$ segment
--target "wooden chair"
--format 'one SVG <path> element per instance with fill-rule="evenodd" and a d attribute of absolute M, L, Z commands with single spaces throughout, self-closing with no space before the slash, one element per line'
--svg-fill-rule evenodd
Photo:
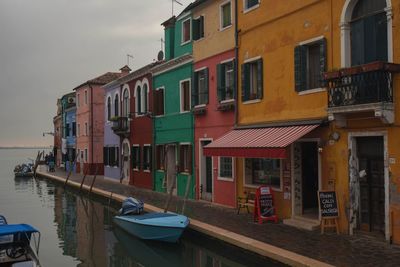
<path fill-rule="evenodd" d="M 247 213 L 250 213 L 249 207 L 250 207 L 254 208 L 255 204 L 255 193 L 253 192 L 244 192 L 246 196 L 244 197 L 238 197 L 237 200 L 237 214 L 239 214 L 241 209 L 243 208 L 247 209 Z"/>

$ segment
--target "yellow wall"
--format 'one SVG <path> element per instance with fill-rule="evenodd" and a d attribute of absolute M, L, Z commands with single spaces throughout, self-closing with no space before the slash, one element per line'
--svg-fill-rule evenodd
<path fill-rule="evenodd" d="M 243 64 L 244 60 L 260 56 L 263 58 L 264 88 L 263 98 L 259 103 L 244 104 L 239 100 L 239 124 L 248 124 L 316 118 L 326 117 L 327 95 L 325 91 L 306 95 L 300 95 L 295 91 L 294 72 L 294 48 L 301 42 L 324 35 L 327 40 L 329 49 L 330 37 L 329 1 L 298 1 L 291 1 L 290 5 L 285 1 L 261 1 L 259 8 L 246 13 L 240 12 L 243 8 L 243 1 L 239 1 L 239 55 L 239 65 Z M 241 94 L 241 84 L 239 80 L 239 97 Z M 328 65 L 331 60 L 328 54 Z M 239 73 L 241 73 L 241 66 L 239 66 Z"/>
<path fill-rule="evenodd" d="M 196 18 L 203 14 L 204 18 L 204 38 L 193 42 L 193 54 L 194 62 L 197 62 L 203 59 L 216 55 L 234 48 L 235 46 L 235 36 L 234 29 L 235 31 L 234 22 L 235 24 L 234 16 L 235 12 L 234 5 L 234 0 L 231 0 L 232 14 L 232 26 L 221 31 L 220 28 L 220 5 L 226 2 L 226 0 L 212 0 L 200 5 L 193 10 L 193 18 Z"/>

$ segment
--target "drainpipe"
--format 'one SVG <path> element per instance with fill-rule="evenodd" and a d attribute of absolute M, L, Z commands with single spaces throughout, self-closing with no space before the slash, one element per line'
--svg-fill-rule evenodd
<path fill-rule="evenodd" d="M 236 128 L 238 123 L 238 105 L 239 101 L 238 100 L 239 97 L 238 92 L 239 94 L 238 87 L 239 80 L 238 65 L 239 67 L 238 60 L 238 51 L 238 33 L 239 35 L 238 28 L 238 0 L 235 0 L 235 59 L 236 57 L 235 64 L 234 68 L 235 66 L 236 74 L 234 78 L 236 79 L 234 91 L 235 89 L 235 104 L 234 115 L 235 119 L 234 124 L 234 128 Z"/>
<path fill-rule="evenodd" d="M 94 134 L 93 125 L 93 120 L 94 122 L 93 115 L 93 87 L 88 83 L 90 90 L 90 94 L 91 108 L 90 115 L 91 125 L 90 123 L 91 129 L 91 162 L 92 164 L 89 163 L 89 167 L 90 166 L 93 166 L 94 160 L 94 143 L 93 132 Z M 89 168 L 90 171 L 90 167 Z"/>

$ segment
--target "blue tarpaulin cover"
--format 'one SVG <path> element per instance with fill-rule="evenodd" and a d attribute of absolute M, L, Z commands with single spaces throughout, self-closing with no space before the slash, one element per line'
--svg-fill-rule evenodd
<path fill-rule="evenodd" d="M 27 234 L 38 232 L 40 232 L 30 225 L 26 224 L 9 224 L 7 225 L 0 225 L 0 236 L 9 235 L 19 233 L 29 233 Z"/>

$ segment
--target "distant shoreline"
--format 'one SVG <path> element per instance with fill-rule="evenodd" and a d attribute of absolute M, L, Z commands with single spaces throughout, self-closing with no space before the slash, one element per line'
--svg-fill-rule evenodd
<path fill-rule="evenodd" d="M 52 147 L 30 147 L 26 146 L 28 147 L 0 147 L 0 149 L 52 149 Z"/>

